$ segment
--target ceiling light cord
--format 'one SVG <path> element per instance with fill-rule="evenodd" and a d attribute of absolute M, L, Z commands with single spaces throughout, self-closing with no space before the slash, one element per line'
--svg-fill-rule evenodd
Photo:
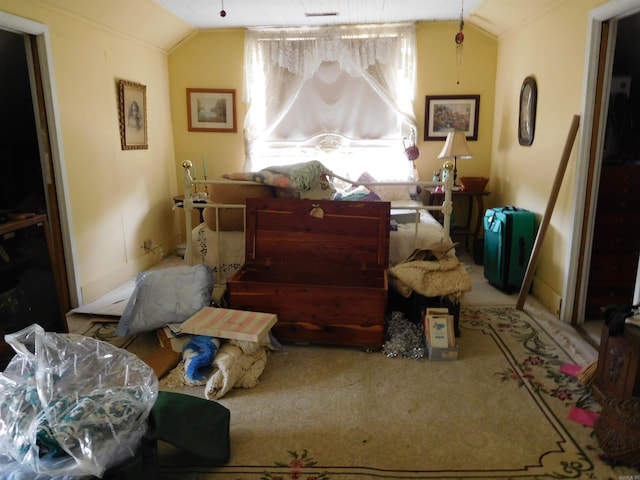
<path fill-rule="evenodd" d="M 224 0 L 221 0 L 221 5 L 220 16 L 224 18 L 225 16 L 226 18 L 226 12 L 224 8 Z"/>

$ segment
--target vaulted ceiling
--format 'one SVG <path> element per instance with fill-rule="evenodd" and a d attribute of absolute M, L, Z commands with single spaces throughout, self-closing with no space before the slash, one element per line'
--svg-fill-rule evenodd
<path fill-rule="evenodd" d="M 408 21 L 444 21 L 459 20 L 462 13 L 464 19 L 498 37 L 564 0 L 267 0 L 154 0 L 157 4 L 199 29 L 238 27 L 285 26 L 386 23 Z"/>
<path fill-rule="evenodd" d="M 388 23 L 406 21 L 459 21 L 462 12 L 464 20 L 497 37 L 503 36 L 536 18 L 566 0 L 107 0 L 33 0 L 44 6 L 67 14 L 84 18 L 95 24 L 137 39 L 167 50 L 198 30 L 211 29 L 253 27 L 323 25 L 365 23 Z M 223 9 L 226 15 L 220 15 Z"/>

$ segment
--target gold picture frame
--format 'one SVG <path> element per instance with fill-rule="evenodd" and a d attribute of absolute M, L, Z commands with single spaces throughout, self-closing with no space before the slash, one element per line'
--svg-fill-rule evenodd
<path fill-rule="evenodd" d="M 237 132 L 236 115 L 236 101 L 234 89 L 217 89 L 187 88 L 188 131 L 201 132 Z"/>
<path fill-rule="evenodd" d="M 148 149 L 147 128 L 147 115 L 146 86 L 141 84 L 124 80 L 120 80 L 118 85 L 119 97 L 119 120 L 121 143 L 122 150 L 139 149 Z"/>

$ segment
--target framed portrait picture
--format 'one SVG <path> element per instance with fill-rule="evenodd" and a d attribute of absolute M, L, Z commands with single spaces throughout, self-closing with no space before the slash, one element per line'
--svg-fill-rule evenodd
<path fill-rule="evenodd" d="M 144 85 L 124 80 L 119 80 L 119 119 L 121 143 L 122 150 L 135 149 L 148 149 L 147 130 L 147 115 L 146 92 L 146 86 Z"/>
<path fill-rule="evenodd" d="M 235 108 L 236 110 L 235 90 L 231 89 L 209 89 L 187 88 L 188 131 L 211 132 L 237 132 Z"/>
<path fill-rule="evenodd" d="M 440 95 L 426 97 L 424 140 L 445 140 L 449 131 L 464 131 L 466 135 L 467 140 L 477 140 L 478 134 L 478 126 L 480 95 Z"/>
<path fill-rule="evenodd" d="M 530 76 L 524 79 L 520 92 L 519 107 L 518 136 L 519 145 L 528 146 L 532 145 L 534 137 L 535 129 L 537 94 L 537 85 L 535 79 Z"/>

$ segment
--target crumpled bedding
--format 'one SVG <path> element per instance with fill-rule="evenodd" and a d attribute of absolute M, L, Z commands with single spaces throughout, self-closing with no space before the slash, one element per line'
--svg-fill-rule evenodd
<path fill-rule="evenodd" d="M 254 172 L 236 172 L 223 174 L 223 178 L 230 180 L 236 180 L 251 181 L 262 184 L 276 187 L 276 193 L 278 197 L 314 199 L 331 199 L 336 191 L 332 184 L 326 179 L 334 174 L 318 161 L 311 161 L 285 166 L 273 166 Z"/>
<path fill-rule="evenodd" d="M 459 299 L 463 293 L 471 290 L 471 278 L 465 267 L 458 259 L 453 251 L 440 258 L 433 256 L 431 260 L 409 260 L 401 263 L 389 269 L 389 285 L 404 297 L 409 297 L 413 291 L 428 297 L 434 297 L 447 296 L 453 299 Z"/>

